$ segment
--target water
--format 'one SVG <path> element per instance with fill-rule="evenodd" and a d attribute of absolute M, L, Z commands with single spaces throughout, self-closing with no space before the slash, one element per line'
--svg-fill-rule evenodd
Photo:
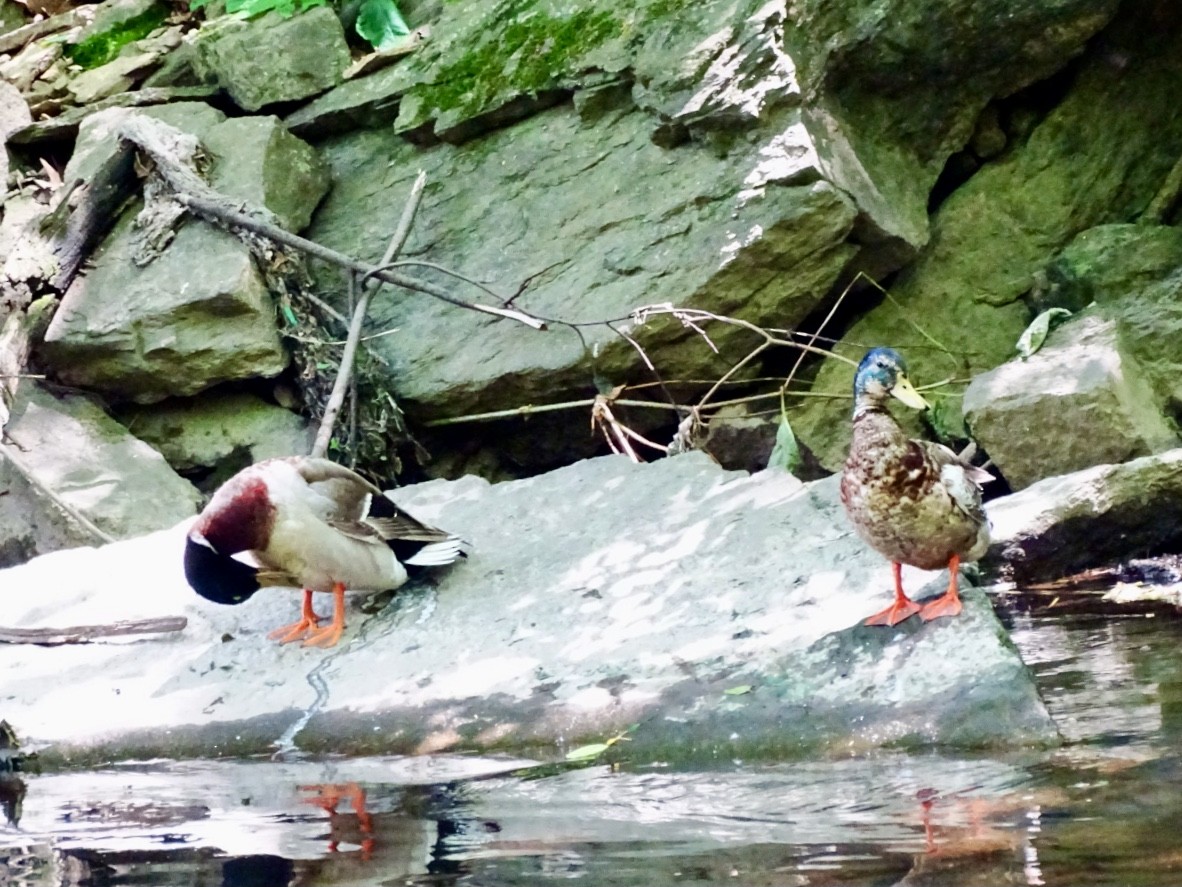
<path fill-rule="evenodd" d="M 1014 639 L 1032 668 L 1069 745 L 1059 750 L 999 756 L 883 753 L 863 758 L 775 764 L 733 761 L 687 771 L 643 760 L 524 778 L 516 761 L 476 757 L 392 758 L 288 762 L 142 762 L 89 773 L 28 776 L 19 825 L 0 828 L 0 884 L 269 885 L 551 885 L 578 882 L 597 885 L 965 885 L 1182 885 L 1182 621 L 1164 604 L 1105 614 L 1070 599 L 1032 608 L 1024 597 L 1001 605 Z M 11 795 L 14 787 L 0 782 L 0 806 Z"/>

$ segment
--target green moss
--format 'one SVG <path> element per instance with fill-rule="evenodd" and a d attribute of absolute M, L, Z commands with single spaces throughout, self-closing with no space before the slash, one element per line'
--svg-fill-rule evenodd
<path fill-rule="evenodd" d="M 161 25 L 167 17 L 168 9 L 162 4 L 157 4 L 139 15 L 120 22 L 110 29 L 93 35 L 77 45 L 65 47 L 65 55 L 84 69 L 96 68 L 113 60 L 124 46 L 146 36 Z"/>
<path fill-rule="evenodd" d="M 691 2 L 691 0 L 654 0 L 645 7 L 643 21 L 647 24 L 662 18 L 673 16 L 691 7 L 696 8 L 700 7 L 700 2 Z"/>
<path fill-rule="evenodd" d="M 432 82 L 416 88 L 423 112 L 431 116 L 440 111 L 466 109 L 476 114 L 513 95 L 532 94 L 558 86 L 564 76 L 576 72 L 580 59 L 593 49 L 621 33 L 623 24 L 607 12 L 597 9 L 583 9 L 560 19 L 534 10 L 535 3 L 520 0 L 508 0 L 489 16 L 489 22 L 509 21 L 457 59 L 433 72 Z"/>

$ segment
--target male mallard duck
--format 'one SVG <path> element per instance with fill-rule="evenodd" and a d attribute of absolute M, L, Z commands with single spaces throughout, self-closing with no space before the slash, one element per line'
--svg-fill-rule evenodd
<path fill-rule="evenodd" d="M 265 586 L 298 586 L 305 589 L 301 620 L 269 634 L 283 644 L 303 637 L 306 645 L 330 647 L 338 642 L 344 627 L 344 590 L 374 591 L 397 588 L 408 580 L 406 565 L 422 567 L 447 565 L 464 554 L 461 538 L 421 523 L 395 505 L 381 490 L 353 471 L 322 458 L 292 457 L 265 460 L 236 473 L 217 490 L 188 533 L 184 562 L 187 581 L 201 597 L 222 604 L 239 604 Z M 322 628 L 312 606 L 312 592 L 333 592 L 336 604 L 331 624 Z M 246 552 L 259 564 L 257 568 L 232 556 Z"/>
<path fill-rule="evenodd" d="M 918 612 L 924 621 L 962 612 L 957 588 L 959 563 L 978 560 L 990 543 L 988 520 L 983 509 L 979 486 L 993 477 L 938 443 L 908 439 L 886 407 L 890 395 L 914 409 L 927 409 L 929 405 L 908 381 L 905 360 L 892 349 L 879 347 L 869 351 L 858 366 L 854 383 L 853 435 L 841 482 L 841 498 L 857 535 L 892 561 L 896 598 L 891 606 L 865 620 L 865 624 L 892 626 Z M 925 570 L 947 566 L 951 577 L 945 594 L 921 607 L 908 598 L 902 588 L 901 565 L 905 563 Z"/>

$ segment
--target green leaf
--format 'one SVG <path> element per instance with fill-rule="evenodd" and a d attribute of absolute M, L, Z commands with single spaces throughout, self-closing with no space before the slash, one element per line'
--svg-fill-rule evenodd
<path fill-rule="evenodd" d="M 798 443 L 787 417 L 786 413 L 782 407 L 780 421 L 773 450 L 769 458 L 768 467 L 776 466 L 782 468 L 790 473 L 795 474 L 800 468 L 802 460 Z"/>
<path fill-rule="evenodd" d="M 595 744 L 584 745 L 572 750 L 565 755 L 565 759 L 569 761 L 579 761 L 592 759 L 603 753 L 610 747 L 610 743 L 593 743 Z"/>
<path fill-rule="evenodd" d="M 965 440 L 970 437 L 960 405 L 960 398 L 952 398 L 938 397 L 932 399 L 932 407 L 924 416 L 924 420 L 933 431 L 938 441 L 947 444 L 951 442 Z"/>
<path fill-rule="evenodd" d="M 618 742 L 630 741 L 626 734 L 635 729 L 637 725 L 633 725 L 627 729 L 601 743 L 597 743 L 581 746 L 567 753 L 565 757 L 566 761 L 579 761 L 588 760 L 596 757 Z"/>
<path fill-rule="evenodd" d="M 357 33 L 379 50 L 386 49 L 400 38 L 406 36 L 410 30 L 393 0 L 364 0 L 359 10 L 355 26 Z"/>
<path fill-rule="evenodd" d="M 1066 318 L 1070 316 L 1071 312 L 1062 308 L 1051 308 L 1039 314 L 1031 323 L 1021 335 L 1016 345 L 1019 355 L 1024 359 L 1029 358 L 1041 348 L 1051 329 Z"/>
<path fill-rule="evenodd" d="M 737 685 L 739 686 L 732 687 L 724 691 L 724 695 L 733 696 L 738 696 L 750 693 L 753 689 L 752 685 Z"/>

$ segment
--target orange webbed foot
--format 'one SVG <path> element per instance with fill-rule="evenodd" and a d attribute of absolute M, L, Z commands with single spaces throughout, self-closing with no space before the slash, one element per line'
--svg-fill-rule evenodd
<path fill-rule="evenodd" d="M 880 625 L 887 626 L 893 626 L 905 620 L 920 611 L 920 607 L 906 596 L 902 586 L 901 564 L 892 561 L 892 566 L 895 588 L 895 599 L 891 606 L 865 619 L 863 624 L 870 626 Z"/>
<path fill-rule="evenodd" d="M 312 592 L 305 589 L 301 619 L 295 623 L 280 627 L 268 633 L 268 637 L 282 644 L 293 642 L 318 629 L 320 618 L 311 607 Z"/>
<path fill-rule="evenodd" d="M 958 596 L 947 593 L 924 605 L 919 610 L 920 618 L 926 622 L 943 617 L 953 617 L 960 614 L 963 608 Z"/>
<path fill-rule="evenodd" d="M 925 604 L 920 611 L 920 618 L 926 622 L 943 617 L 953 617 L 959 615 L 963 608 L 958 593 L 958 584 L 960 557 L 954 554 L 949 561 L 948 567 L 950 574 L 949 585 L 945 594 Z"/>
<path fill-rule="evenodd" d="M 304 646 L 314 646 L 324 648 L 329 648 L 334 646 L 339 642 L 345 627 L 344 616 L 345 604 L 344 600 L 345 586 L 340 583 L 335 583 L 333 588 L 334 600 L 334 614 L 330 624 L 322 628 L 309 632 L 304 640 Z"/>
<path fill-rule="evenodd" d="M 909 599 L 905 598 L 901 601 L 896 601 L 892 605 L 877 613 L 872 615 L 864 620 L 864 625 L 873 626 L 879 625 L 886 626 L 894 626 L 916 614 L 921 612 L 920 606 Z"/>

